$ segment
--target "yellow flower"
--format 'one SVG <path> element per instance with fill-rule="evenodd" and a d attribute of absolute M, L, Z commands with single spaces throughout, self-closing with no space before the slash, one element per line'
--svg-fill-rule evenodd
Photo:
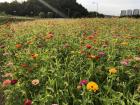
<path fill-rule="evenodd" d="M 128 44 L 128 42 L 122 42 L 121 45 L 127 46 Z"/>
<path fill-rule="evenodd" d="M 111 68 L 109 71 L 110 74 L 114 74 L 118 72 L 117 71 L 116 68 Z"/>
<path fill-rule="evenodd" d="M 97 83 L 93 82 L 89 82 L 86 87 L 87 87 L 87 90 L 97 92 L 95 91 L 99 90 L 99 87 Z"/>

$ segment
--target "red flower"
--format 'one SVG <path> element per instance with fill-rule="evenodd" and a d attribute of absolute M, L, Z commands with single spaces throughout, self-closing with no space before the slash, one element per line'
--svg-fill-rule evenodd
<path fill-rule="evenodd" d="M 26 64 L 21 64 L 21 67 L 25 68 L 29 66 Z"/>
<path fill-rule="evenodd" d="M 93 40 L 94 36 L 92 35 L 91 35 L 86 38 L 89 40 Z"/>
<path fill-rule="evenodd" d="M 32 101 L 29 99 L 25 99 L 24 101 L 24 105 L 32 105 Z"/>
<path fill-rule="evenodd" d="M 11 85 L 13 85 L 17 83 L 19 81 L 17 80 L 11 80 Z"/>
<path fill-rule="evenodd" d="M 98 60 L 100 59 L 100 56 L 96 56 L 95 59 Z"/>
<path fill-rule="evenodd" d="M 91 49 L 93 47 L 89 44 L 87 44 L 86 47 L 87 49 Z"/>

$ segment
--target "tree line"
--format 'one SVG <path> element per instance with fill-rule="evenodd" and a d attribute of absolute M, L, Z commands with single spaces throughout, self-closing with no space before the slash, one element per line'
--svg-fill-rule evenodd
<path fill-rule="evenodd" d="M 6 14 L 21 16 L 27 16 L 34 17 L 36 16 L 45 17 L 43 18 L 48 17 L 53 17 L 57 18 L 58 17 L 63 17 L 58 13 L 52 9 L 48 7 L 42 3 L 41 4 L 40 0 L 29 0 L 22 2 L 23 3 L 16 1 L 18 0 L 16 0 L 10 3 L 6 2 L 0 3 L 0 12 L 2 12 Z M 42 0 L 45 2 L 50 5 L 54 8 L 66 15 L 66 16 L 74 18 L 81 17 L 97 17 L 95 16 L 101 17 L 105 17 L 103 16 L 105 15 L 94 12 L 88 12 L 87 9 L 85 9 L 82 5 L 77 3 L 76 0 Z"/>

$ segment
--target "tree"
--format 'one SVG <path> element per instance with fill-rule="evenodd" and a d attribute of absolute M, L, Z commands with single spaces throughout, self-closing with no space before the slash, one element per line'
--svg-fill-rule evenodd
<path fill-rule="evenodd" d="M 62 17 L 57 13 L 55 12 L 57 11 L 55 11 L 39 2 L 39 0 L 28 0 L 24 2 L 20 3 L 15 0 L 16 1 L 14 1 L 10 3 L 0 3 L 0 11 L 4 12 L 8 14 L 14 15 L 25 16 L 38 16 L 40 12 L 43 12 L 45 16 L 46 14 L 47 16 L 48 12 L 53 12 L 55 15 L 55 17 Z M 43 0 L 54 8 L 66 15 L 70 17 L 83 17 L 88 16 L 88 11 L 81 5 L 76 2 L 76 0 Z"/>

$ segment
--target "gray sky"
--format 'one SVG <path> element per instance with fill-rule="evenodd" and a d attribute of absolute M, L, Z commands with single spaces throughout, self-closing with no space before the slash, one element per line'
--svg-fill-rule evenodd
<path fill-rule="evenodd" d="M 98 3 L 99 7 L 99 12 L 102 13 L 110 15 L 120 15 L 120 11 L 124 9 L 124 10 L 129 9 L 140 9 L 140 0 L 76 0 L 80 3 L 90 11 L 96 11 L 97 9 L 97 4 L 95 4 Z M 95 3 L 92 2 L 97 2 Z"/>
<path fill-rule="evenodd" d="M 100 14 L 101 13 L 102 13 L 110 15 L 119 15 L 121 10 L 130 9 L 140 9 L 140 0 L 77 0 L 77 2 L 79 2 L 81 4 L 90 11 L 97 11 L 97 3 L 98 5 Z M 14 1 L 12 0 L 0 0 L 0 2 L 6 1 L 11 2 L 9 1 Z M 22 0 L 17 0 L 20 1 L 24 1 Z"/>

